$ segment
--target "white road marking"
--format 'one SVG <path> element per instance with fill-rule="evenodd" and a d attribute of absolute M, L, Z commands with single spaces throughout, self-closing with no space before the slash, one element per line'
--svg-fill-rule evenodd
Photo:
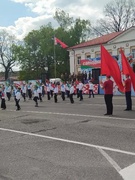
<path fill-rule="evenodd" d="M 68 143 L 75 144 L 83 146 L 92 147 L 97 149 L 97 148 L 113 152 L 116 152 L 124 154 L 131 155 L 135 156 L 135 152 L 131 152 L 117 149 L 107 147 L 96 145 L 85 143 L 71 140 L 59 138 L 48 136 L 43 135 L 39 134 L 30 133 L 21 131 L 14 130 L 12 129 L 0 128 L 1 131 L 5 131 L 15 133 L 26 135 L 32 136 L 39 137 L 47 139 L 49 139 L 57 141 L 64 142 Z"/>
<path fill-rule="evenodd" d="M 90 115 L 76 114 L 62 113 L 53 112 L 49 112 L 35 111 L 25 111 L 21 110 L 20 112 L 34 113 L 43 114 L 59 115 L 70 116 L 86 117 L 94 118 L 105 119 L 114 119 L 128 121 L 135 121 L 135 119 L 129 118 L 122 118 L 114 116 L 100 116 Z M 5 110 L 7 111 L 16 112 L 15 110 Z"/>
<path fill-rule="evenodd" d="M 120 173 L 124 180 L 135 180 L 135 164 L 132 164 L 132 165 L 125 168 L 120 171 Z"/>
<path fill-rule="evenodd" d="M 114 168 L 114 170 L 115 168 L 118 173 L 122 170 L 121 169 L 120 167 L 109 155 L 102 149 L 97 148 L 99 151 L 108 161 Z"/>

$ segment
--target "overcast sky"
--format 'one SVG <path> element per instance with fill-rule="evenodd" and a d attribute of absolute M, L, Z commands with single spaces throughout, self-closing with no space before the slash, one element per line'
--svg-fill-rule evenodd
<path fill-rule="evenodd" d="M 57 23 L 56 22 L 53 18 L 53 16 L 57 8 L 59 8 L 63 10 L 71 16 L 76 18 L 79 17 L 82 19 L 88 19 L 92 22 L 93 22 L 102 17 L 103 8 L 106 3 L 110 2 L 110 0 L 57 0 L 0 0 L 0 29 L 5 28 L 10 31 L 14 34 L 19 38 L 21 39 L 30 31 L 34 29 L 38 29 L 43 25 L 48 24 L 46 23 L 51 22 L 54 27 L 55 27 Z"/>

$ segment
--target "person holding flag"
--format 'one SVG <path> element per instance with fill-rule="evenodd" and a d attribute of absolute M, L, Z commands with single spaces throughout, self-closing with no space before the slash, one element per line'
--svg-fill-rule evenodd
<path fill-rule="evenodd" d="M 131 111 L 132 109 L 132 105 L 131 92 L 131 80 L 128 73 L 127 75 L 126 73 L 126 80 L 124 80 L 125 94 L 126 102 L 126 106 L 127 106 L 125 110 L 123 111 Z"/>
<path fill-rule="evenodd" d="M 113 113 L 113 105 L 112 101 L 113 95 L 113 82 L 110 78 L 112 77 L 108 75 L 106 77 L 106 81 L 104 83 L 101 81 L 100 80 L 100 85 L 103 90 L 104 88 L 104 98 L 106 106 L 107 111 L 108 112 L 103 115 L 112 115 Z"/>

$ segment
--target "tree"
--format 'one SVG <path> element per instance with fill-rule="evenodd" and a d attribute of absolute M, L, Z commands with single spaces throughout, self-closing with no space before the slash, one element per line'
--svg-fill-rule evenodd
<path fill-rule="evenodd" d="M 1 65 L 3 70 L 4 70 L 5 75 L 5 79 L 6 81 L 9 77 L 9 72 L 13 71 L 12 72 L 14 71 L 12 69 L 15 65 L 16 59 L 14 58 L 13 49 L 14 45 L 18 42 L 15 42 L 15 38 L 14 36 L 10 36 L 7 32 L 3 30 L 3 31 L 0 32 L 0 65 Z"/>
<path fill-rule="evenodd" d="M 123 31 L 129 28 L 130 27 L 135 25 L 135 15 L 134 11 L 135 7 L 135 2 L 132 0 L 113 0 L 105 5 L 103 14 L 104 12 L 105 17 L 97 21 L 97 23 L 96 27 L 93 27 L 93 31 L 98 35 L 100 34 L 104 34 L 112 32 L 116 32 Z"/>

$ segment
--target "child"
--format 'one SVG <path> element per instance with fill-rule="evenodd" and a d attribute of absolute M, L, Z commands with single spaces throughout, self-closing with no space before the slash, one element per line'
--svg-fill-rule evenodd
<path fill-rule="evenodd" d="M 15 99 L 17 108 L 16 111 L 20 110 L 21 109 L 19 104 L 21 96 L 21 87 L 19 85 L 15 94 Z"/>
<path fill-rule="evenodd" d="M 5 94 L 5 87 L 3 85 L 1 93 L 1 106 L 2 110 L 5 110 L 6 109 L 5 96 L 6 92 Z"/>
<path fill-rule="evenodd" d="M 34 96 L 33 100 L 34 100 L 36 104 L 35 103 L 35 107 L 38 107 L 38 102 L 39 96 L 38 87 L 39 86 L 35 85 L 34 90 L 33 94 L 34 92 Z"/>

